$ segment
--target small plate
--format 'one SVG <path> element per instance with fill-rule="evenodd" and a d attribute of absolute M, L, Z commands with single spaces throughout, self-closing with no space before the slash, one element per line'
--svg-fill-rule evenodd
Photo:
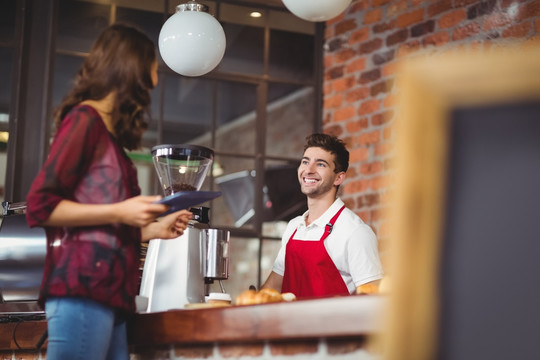
<path fill-rule="evenodd" d="M 164 204 L 170 206 L 169 210 L 162 215 L 164 215 L 184 209 L 188 209 L 193 206 L 201 204 L 205 202 L 221 196 L 221 191 L 182 191 L 173 194 L 164 198 L 156 203 Z"/>

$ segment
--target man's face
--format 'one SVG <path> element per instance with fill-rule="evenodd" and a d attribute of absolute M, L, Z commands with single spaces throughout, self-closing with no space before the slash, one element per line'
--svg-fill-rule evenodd
<path fill-rule="evenodd" d="M 309 147 L 304 153 L 298 169 L 298 177 L 301 187 L 302 193 L 308 196 L 316 197 L 335 190 L 335 186 L 341 184 L 344 173 L 342 172 L 336 174 L 335 172 L 334 155 L 321 148 L 315 147 Z"/>

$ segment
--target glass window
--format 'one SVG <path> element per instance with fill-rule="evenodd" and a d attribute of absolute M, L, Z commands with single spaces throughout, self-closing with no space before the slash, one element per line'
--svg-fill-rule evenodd
<path fill-rule="evenodd" d="M 11 95 L 13 53 L 13 49 L 4 48 L 0 48 L 0 78 L 5 80 L 0 83 L 0 201 L 4 201 L 7 159 L 7 145 L 9 137 L 9 119 Z"/>
<path fill-rule="evenodd" d="M 17 2 L 12 0 L 13 1 L 3 1 L 0 5 L 0 43 L 10 43 L 13 41 L 15 28 L 16 12 L 16 8 Z"/>
<path fill-rule="evenodd" d="M 237 82 L 233 82 L 219 81 L 217 88 L 217 100 L 216 105 L 217 123 L 218 127 L 215 138 L 215 150 L 243 154 L 254 155 L 255 151 L 256 130 L 257 124 L 256 110 L 257 104 L 257 89 L 254 85 Z"/>
<path fill-rule="evenodd" d="M 163 14 L 159 12 L 153 12 L 123 7 L 117 7 L 116 22 L 120 22 L 130 24 L 136 27 L 142 31 L 157 45 L 158 43 L 159 33 L 164 22 L 163 19 Z"/>
<path fill-rule="evenodd" d="M 264 73 L 264 28 L 256 27 L 252 26 L 227 23 L 222 23 L 226 38 L 226 47 L 224 56 L 217 68 L 220 71 L 246 74 L 261 75 Z"/>
<path fill-rule="evenodd" d="M 270 35 L 269 76 L 285 79 L 294 79 L 298 81 L 305 81 L 312 82 L 314 74 L 314 38 L 312 35 L 280 30 L 271 30 Z"/>
<path fill-rule="evenodd" d="M 314 131 L 314 108 L 313 103 L 315 100 L 313 87 L 285 84 L 270 84 L 268 94 L 268 103 L 266 141 L 266 147 L 267 155 L 299 158 L 302 154 L 305 137 Z"/>
<path fill-rule="evenodd" d="M 214 185 L 215 190 L 222 192 L 222 196 L 213 201 L 212 208 L 212 225 L 216 226 L 252 228 L 255 212 L 255 163 L 253 159 L 245 159 L 228 156 L 216 156 L 213 163 Z"/>
<path fill-rule="evenodd" d="M 56 41 L 57 49 L 67 51 L 84 52 L 88 52 L 98 35 L 109 25 L 111 9 L 110 5 L 98 4 L 84 1 L 66 0 L 60 0 L 59 7 L 58 35 Z"/>
<path fill-rule="evenodd" d="M 55 61 L 54 77 L 53 82 L 53 111 L 58 107 L 63 99 L 72 88 L 74 80 L 78 72 L 84 61 L 84 57 L 61 55 L 57 54 Z"/>
<path fill-rule="evenodd" d="M 198 138 L 202 136 L 206 136 L 211 129 L 212 119 L 212 103 L 214 84 L 213 80 L 202 78 L 195 78 L 183 77 L 176 74 L 166 73 L 161 80 L 165 82 L 164 101 L 164 111 L 162 141 L 164 143 L 174 144 L 193 143 Z"/>

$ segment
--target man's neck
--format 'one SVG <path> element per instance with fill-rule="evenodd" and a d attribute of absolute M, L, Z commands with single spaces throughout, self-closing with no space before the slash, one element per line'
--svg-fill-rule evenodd
<path fill-rule="evenodd" d="M 310 224 L 316 220 L 326 212 L 334 202 L 336 198 L 335 192 L 330 192 L 321 197 L 308 197 L 307 201 L 308 209 L 308 215 L 306 219 L 306 225 Z"/>

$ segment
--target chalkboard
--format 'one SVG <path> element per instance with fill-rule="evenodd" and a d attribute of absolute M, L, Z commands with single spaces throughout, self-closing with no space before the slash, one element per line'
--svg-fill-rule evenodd
<path fill-rule="evenodd" d="M 540 101 L 460 108 L 453 110 L 450 119 L 450 131 L 446 217 L 441 257 L 440 292 L 440 341 L 438 360 L 477 360 L 540 359 Z"/>

